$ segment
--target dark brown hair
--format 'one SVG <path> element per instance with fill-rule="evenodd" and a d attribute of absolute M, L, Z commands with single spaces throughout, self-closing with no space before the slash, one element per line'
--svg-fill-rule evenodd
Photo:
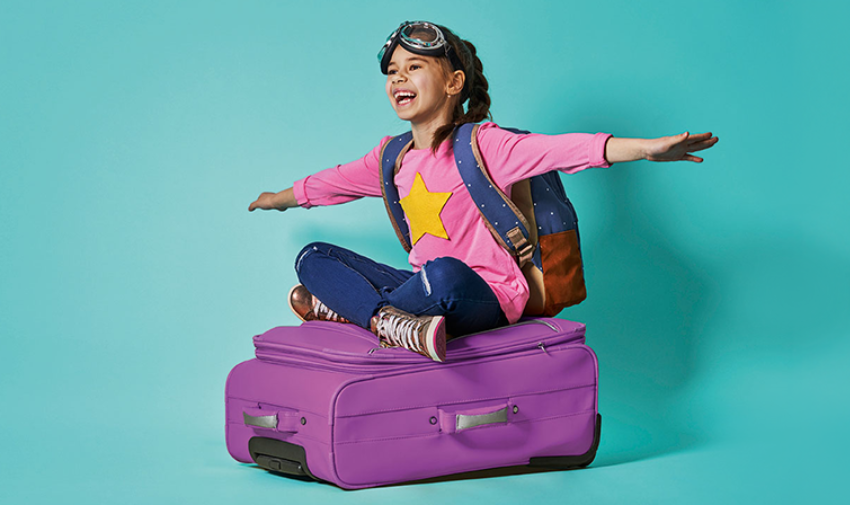
<path fill-rule="evenodd" d="M 435 154 L 440 144 L 452 135 L 455 127 L 465 123 L 476 123 L 486 118 L 493 119 L 490 110 L 489 84 L 483 73 L 483 66 L 476 54 L 476 49 L 472 43 L 462 39 L 443 26 L 437 25 L 443 32 L 447 40 L 453 47 L 464 67 L 465 81 L 464 87 L 454 108 L 452 116 L 452 122 L 440 127 L 435 133 L 431 148 Z M 447 57 L 439 57 L 447 75 L 454 71 Z M 468 101 L 465 113 L 463 104 Z"/>

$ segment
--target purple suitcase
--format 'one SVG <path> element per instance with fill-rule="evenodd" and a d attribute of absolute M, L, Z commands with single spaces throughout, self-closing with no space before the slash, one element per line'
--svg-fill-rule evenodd
<path fill-rule="evenodd" d="M 307 322 L 298 327 L 279 327 L 254 337 L 257 357 L 234 367 L 226 382 L 226 437 L 229 453 L 237 460 L 280 473 L 330 482 L 346 489 L 371 487 L 477 470 L 523 465 L 547 468 L 576 468 L 588 465 L 595 457 L 601 426 L 597 403 L 598 364 L 594 352 L 584 344 L 585 325 L 558 318 L 530 319 L 513 325 L 448 341 L 446 363 L 438 363 L 404 349 L 379 347 L 377 337 L 356 325 L 327 322 Z"/>

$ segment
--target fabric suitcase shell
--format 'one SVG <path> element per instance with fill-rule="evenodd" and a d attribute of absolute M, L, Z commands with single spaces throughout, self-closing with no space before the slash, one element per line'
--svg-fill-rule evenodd
<path fill-rule="evenodd" d="M 327 481 L 350 490 L 490 468 L 521 465 L 571 467 L 588 465 L 595 455 L 599 434 L 597 399 L 598 364 L 594 352 L 584 344 L 584 324 L 557 319 L 541 318 L 448 341 L 446 363 L 438 363 L 403 349 L 379 347 L 377 337 L 356 325 L 309 321 L 298 327 L 279 327 L 254 337 L 257 358 L 241 363 L 232 370 L 226 383 L 226 434 L 228 451 L 237 461 L 254 462 L 270 470 Z"/>

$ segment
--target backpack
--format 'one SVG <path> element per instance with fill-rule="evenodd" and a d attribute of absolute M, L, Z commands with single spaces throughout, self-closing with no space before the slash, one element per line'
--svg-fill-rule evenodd
<path fill-rule="evenodd" d="M 530 294 L 524 314 L 528 316 L 554 316 L 564 308 L 582 302 L 586 297 L 586 291 L 575 210 L 566 195 L 557 170 L 517 182 L 512 186 L 510 199 L 494 184 L 480 154 L 477 141 L 478 124 L 467 123 L 456 128 L 453 134 L 453 150 L 457 168 L 467 189 L 492 235 L 516 259 L 528 282 Z M 384 202 L 393 227 L 403 247 L 409 252 L 411 245 L 408 226 L 399 226 L 405 219 L 394 177 L 400 168 L 403 156 L 413 146 L 412 131 L 391 138 L 382 148 L 381 155 L 382 170 L 381 183 Z M 509 128 L 502 129 L 523 135 L 530 132 Z"/>

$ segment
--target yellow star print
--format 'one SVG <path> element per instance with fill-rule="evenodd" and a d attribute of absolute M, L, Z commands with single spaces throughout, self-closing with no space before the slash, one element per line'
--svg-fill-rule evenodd
<path fill-rule="evenodd" d="M 412 244 L 416 244 L 421 237 L 426 233 L 445 239 L 449 239 L 440 216 L 442 210 L 452 193 L 430 193 L 425 185 L 420 173 L 417 172 L 414 182 L 408 195 L 399 201 L 407 216 Z"/>

